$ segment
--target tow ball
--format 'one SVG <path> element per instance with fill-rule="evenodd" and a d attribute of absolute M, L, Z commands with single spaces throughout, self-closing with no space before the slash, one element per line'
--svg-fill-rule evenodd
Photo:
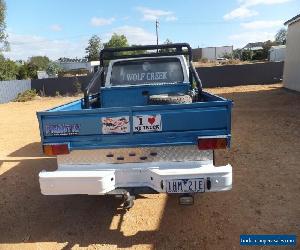
<path fill-rule="evenodd" d="M 123 208 L 127 210 L 128 210 L 133 207 L 134 203 L 135 196 L 130 195 L 130 193 L 128 192 L 124 195 L 124 199 Z"/>
<path fill-rule="evenodd" d="M 121 194 L 116 194 L 115 197 L 121 199 L 123 199 L 123 203 L 122 208 L 128 210 L 133 207 L 135 198 L 135 196 L 129 195 L 131 194 L 127 191 Z"/>

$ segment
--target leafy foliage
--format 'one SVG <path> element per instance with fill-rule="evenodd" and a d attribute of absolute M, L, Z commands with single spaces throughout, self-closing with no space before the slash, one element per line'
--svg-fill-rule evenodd
<path fill-rule="evenodd" d="M 48 67 L 49 62 L 50 64 L 50 59 L 46 56 L 34 56 L 30 58 L 29 59 L 29 63 L 36 65 L 38 70 L 46 70 Z"/>
<path fill-rule="evenodd" d="M 11 80 L 16 79 L 16 77 L 18 73 L 18 68 L 16 64 L 12 61 L 8 59 L 1 57 L 0 60 L 0 80 L 2 81 L 7 80 Z"/>
<path fill-rule="evenodd" d="M 32 100 L 37 96 L 37 93 L 35 89 L 30 89 L 32 90 L 26 90 L 25 92 L 21 93 L 19 93 L 17 97 L 14 101 L 17 102 L 24 102 Z"/>
<path fill-rule="evenodd" d="M 93 35 L 89 40 L 88 45 L 85 49 L 87 56 L 86 54 L 86 58 L 89 60 L 87 61 L 92 61 L 99 60 L 99 56 L 102 45 L 100 37 L 96 35 Z"/>
<path fill-rule="evenodd" d="M 242 49 L 235 49 L 234 51 L 233 49 L 232 55 L 234 59 L 241 59 L 242 51 Z"/>
<path fill-rule="evenodd" d="M 28 73 L 26 66 L 28 65 L 24 64 L 22 65 L 20 65 L 18 69 L 17 78 L 17 79 L 21 80 L 23 79 L 27 79 L 29 78 Z"/>
<path fill-rule="evenodd" d="M 115 33 L 113 33 L 112 37 L 110 39 L 107 43 L 104 44 L 104 48 L 111 48 L 128 47 L 129 45 L 127 39 L 125 35 L 119 35 Z M 127 55 L 131 53 L 127 52 L 119 52 L 115 54 L 123 55 Z M 107 63 L 106 61 L 105 64 Z"/>
<path fill-rule="evenodd" d="M 246 61 L 251 60 L 252 56 L 252 52 L 248 50 L 243 50 L 241 54 L 241 59 L 242 61 Z"/>
<path fill-rule="evenodd" d="M 263 58 L 261 59 L 266 59 L 268 58 L 268 54 L 271 47 L 274 46 L 278 45 L 279 44 L 275 41 L 267 40 L 269 41 L 264 42 L 262 53 L 261 57 Z"/>
<path fill-rule="evenodd" d="M 233 57 L 233 53 L 231 53 L 225 52 L 222 57 L 228 59 L 233 59 L 234 55 Z"/>
<path fill-rule="evenodd" d="M 105 48 L 111 48 L 124 47 L 128 47 L 129 45 L 127 39 L 125 35 L 119 35 L 115 33 L 114 33 L 109 41 L 106 43 L 104 45 Z"/>
<path fill-rule="evenodd" d="M 59 73 L 63 71 L 62 67 L 58 64 L 54 62 L 49 62 L 48 66 L 47 67 L 46 71 L 49 76 L 55 76 L 59 74 Z"/>
<path fill-rule="evenodd" d="M 6 14 L 6 5 L 4 0 L 0 0 L 0 51 L 5 51 L 9 50 L 9 44 L 7 40 L 8 35 L 7 34 L 5 30 L 6 30 L 6 24 L 5 20 Z"/>
<path fill-rule="evenodd" d="M 266 60 L 268 57 L 268 53 L 271 47 L 279 44 L 278 43 L 277 41 L 273 41 L 267 40 L 269 41 L 265 41 L 262 46 L 262 49 L 256 50 L 241 49 L 237 49 L 233 51 L 233 58 L 235 59 L 239 59 L 243 61 L 258 60 Z"/>
<path fill-rule="evenodd" d="M 26 62 L 24 63 L 18 67 L 18 71 L 16 75 L 16 78 L 20 80 L 25 79 L 37 79 L 37 75 L 38 67 L 36 64 L 30 62 Z"/>
<path fill-rule="evenodd" d="M 251 58 L 251 60 L 263 60 L 267 58 L 267 56 L 264 50 L 259 50 L 254 53 L 253 54 Z"/>
<path fill-rule="evenodd" d="M 37 75 L 38 67 L 36 64 L 29 62 L 30 63 L 26 63 L 26 65 L 25 65 L 28 77 L 28 78 L 33 79 L 37 79 Z"/>

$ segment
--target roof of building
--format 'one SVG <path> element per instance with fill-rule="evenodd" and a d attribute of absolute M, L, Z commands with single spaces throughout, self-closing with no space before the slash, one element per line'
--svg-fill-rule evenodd
<path fill-rule="evenodd" d="M 297 15 L 290 19 L 285 22 L 284 25 L 289 25 L 295 22 L 300 21 L 300 14 Z"/>
<path fill-rule="evenodd" d="M 254 43 L 248 43 L 245 47 L 244 45 L 243 49 L 255 50 L 259 50 L 264 48 L 263 47 L 264 43 L 262 42 L 256 42 Z"/>
<path fill-rule="evenodd" d="M 281 49 L 286 48 L 286 45 L 278 45 L 274 46 L 271 46 L 271 49 Z"/>
<path fill-rule="evenodd" d="M 85 58 L 81 59 L 75 58 L 71 58 L 61 57 L 63 58 L 59 58 L 58 61 L 62 63 L 75 63 L 73 62 L 80 63 L 84 63 L 88 62 L 88 59 Z"/>

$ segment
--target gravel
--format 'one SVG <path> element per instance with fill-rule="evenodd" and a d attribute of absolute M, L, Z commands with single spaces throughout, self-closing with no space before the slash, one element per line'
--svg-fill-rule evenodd
<path fill-rule="evenodd" d="M 119 208 L 119 201 L 108 197 L 86 196 L 42 196 L 39 189 L 38 172 L 43 169 L 54 170 L 56 166 L 55 158 L 44 157 L 41 151 L 38 125 L 35 112 L 68 102 L 75 98 L 42 98 L 24 103 L 0 104 L 0 249 L 115 249 L 120 248 L 143 249 L 239 249 L 239 234 L 292 234 L 300 231 L 300 170 L 299 166 L 300 158 L 300 94 L 283 89 L 280 84 L 270 85 L 209 89 L 208 91 L 234 100 L 232 128 L 232 148 L 228 151 L 216 151 L 216 165 L 229 163 L 233 164 L 233 190 L 228 192 L 196 195 L 195 206 L 180 207 L 176 197 L 163 195 L 147 195 L 138 197 L 133 208 L 126 213 Z"/>

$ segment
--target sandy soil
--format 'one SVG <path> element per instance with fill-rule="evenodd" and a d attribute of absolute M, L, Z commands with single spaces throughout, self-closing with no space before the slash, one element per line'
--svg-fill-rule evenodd
<path fill-rule="evenodd" d="M 42 196 L 39 189 L 38 172 L 43 169 L 54 170 L 56 163 L 54 158 L 43 157 L 40 146 L 38 124 L 35 114 L 36 110 L 43 110 L 71 100 L 73 98 L 44 98 L 25 103 L 0 104 L 0 249 L 111 249 L 122 248 L 145 249 L 239 249 L 239 234 L 298 234 L 299 243 L 300 219 L 300 164 L 300 94 L 283 89 L 280 85 L 268 85 L 210 89 L 210 91 L 234 100 L 233 119 L 232 147 L 230 151 L 218 151 L 215 159 L 218 165 L 230 162 L 234 168 L 234 186 L 231 192 L 197 195 L 194 206 L 184 207 L 178 206 L 176 198 L 163 195 L 148 195 L 137 199 L 133 208 L 128 212 L 119 209 L 119 202 L 111 198 L 90 196 Z"/>

